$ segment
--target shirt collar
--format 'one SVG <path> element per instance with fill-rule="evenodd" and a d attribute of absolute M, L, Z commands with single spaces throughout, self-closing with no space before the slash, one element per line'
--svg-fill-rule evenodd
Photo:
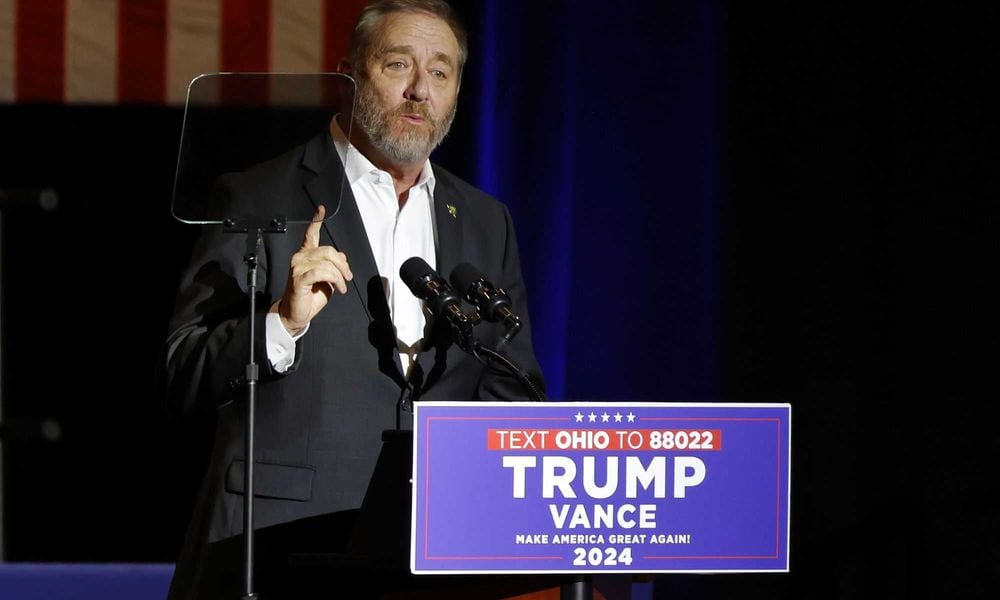
<path fill-rule="evenodd" d="M 372 162 L 347 140 L 346 136 L 335 117 L 331 121 L 330 134 L 345 170 L 349 183 L 353 186 L 366 175 L 375 174 L 384 174 L 391 177 L 387 172 L 375 166 Z M 430 160 L 427 158 L 416 183 L 413 187 L 427 186 L 427 192 L 432 198 L 436 181 Z"/>

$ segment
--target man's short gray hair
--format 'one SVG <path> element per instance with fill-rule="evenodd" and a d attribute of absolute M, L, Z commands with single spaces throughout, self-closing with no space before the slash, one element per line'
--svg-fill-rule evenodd
<path fill-rule="evenodd" d="M 383 17 L 395 13 L 422 13 L 441 19 L 449 25 L 458 42 L 459 51 L 458 62 L 458 71 L 460 76 L 468 55 L 467 33 L 451 6 L 444 0 L 374 0 L 364 8 L 355 26 L 350 41 L 348 55 L 356 74 L 373 52 L 379 25 Z"/>

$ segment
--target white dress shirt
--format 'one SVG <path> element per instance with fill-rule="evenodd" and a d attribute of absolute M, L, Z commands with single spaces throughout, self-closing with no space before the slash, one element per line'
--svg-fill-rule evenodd
<path fill-rule="evenodd" d="M 380 169 L 349 143 L 334 119 L 330 129 L 334 144 L 342 162 L 364 226 L 384 289 L 396 335 L 404 375 L 409 375 L 409 370 L 421 348 L 427 325 L 423 301 L 415 297 L 401 280 L 399 272 L 401 266 L 409 257 L 420 256 L 430 265 L 436 264 L 433 212 L 434 175 L 429 159 L 425 164 L 416 184 L 409 189 L 407 202 L 400 208 L 392 177 L 389 173 Z M 308 326 L 293 338 L 283 326 L 278 314 L 270 313 L 266 316 L 265 331 L 268 357 L 276 371 L 283 372 L 295 361 L 295 341 L 308 332 Z M 348 264 L 353 257 L 347 256 Z"/>

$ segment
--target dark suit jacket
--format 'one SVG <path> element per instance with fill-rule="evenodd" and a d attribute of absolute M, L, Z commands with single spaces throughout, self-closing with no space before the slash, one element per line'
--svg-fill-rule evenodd
<path fill-rule="evenodd" d="M 290 224 L 286 234 L 265 234 L 258 280 L 256 362 L 261 366 L 256 408 L 255 528 L 265 528 L 359 508 L 381 446 L 381 433 L 398 425 L 408 428 L 410 415 L 398 407 L 413 391 L 402 376 L 387 304 L 373 255 L 349 185 L 342 186 L 343 168 L 328 133 L 323 133 L 304 145 L 256 167 L 221 178 L 212 210 L 218 215 L 307 216 L 322 202 L 333 215 L 324 225 L 320 244 L 331 244 L 346 254 L 354 276 L 347 295 L 335 294 L 297 344 L 295 365 L 285 375 L 271 371 L 264 344 L 264 313 L 284 291 L 291 256 L 301 246 L 305 224 Z M 212 456 L 174 580 L 170 598 L 209 598 L 225 591 L 204 591 L 224 580 L 239 589 L 239 553 L 221 560 L 208 549 L 232 544 L 242 532 L 245 388 L 242 384 L 249 344 L 245 235 L 225 233 L 217 226 L 205 229 L 182 281 L 163 360 L 168 403 L 179 415 L 211 410 L 218 422 Z M 434 165 L 438 271 L 446 278 L 456 264 L 469 261 L 507 292 L 526 326 L 504 352 L 541 382 L 530 342 L 531 332 L 514 231 L 508 211 L 501 203 Z M 442 323 L 436 323 L 419 361 L 423 376 L 417 390 L 422 400 L 529 399 L 515 379 L 487 371 L 476 359 L 453 346 Z M 493 348 L 502 333 L 497 325 L 483 323 L 475 328 L 480 341 Z"/>

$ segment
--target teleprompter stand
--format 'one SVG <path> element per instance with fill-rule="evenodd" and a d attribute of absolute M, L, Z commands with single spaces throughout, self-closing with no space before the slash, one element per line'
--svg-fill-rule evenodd
<path fill-rule="evenodd" d="M 257 384 L 259 380 L 259 367 L 255 360 L 257 274 L 260 256 L 263 250 L 263 233 L 286 233 L 285 219 L 276 218 L 269 221 L 266 225 L 243 223 L 230 219 L 224 221 L 224 230 L 228 233 L 242 233 L 246 235 L 246 250 L 244 258 L 247 268 L 247 291 L 249 303 L 248 314 L 249 339 L 248 356 L 244 377 L 247 394 L 245 409 L 245 441 L 244 480 L 245 484 L 243 514 L 243 589 L 241 600 L 256 600 L 260 597 L 254 590 L 254 567 L 255 559 L 254 536 L 254 517 L 255 411 Z"/>

